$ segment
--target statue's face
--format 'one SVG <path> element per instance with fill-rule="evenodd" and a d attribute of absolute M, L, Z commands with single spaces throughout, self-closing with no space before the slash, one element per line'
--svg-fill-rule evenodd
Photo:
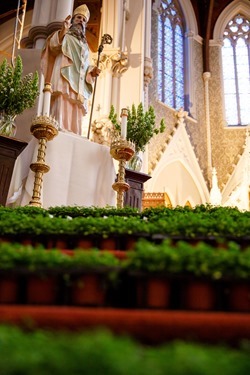
<path fill-rule="evenodd" d="M 86 21 L 85 17 L 84 16 L 80 14 L 76 14 L 73 19 L 72 21 L 72 25 L 80 29 L 81 30 L 85 29 Z"/>

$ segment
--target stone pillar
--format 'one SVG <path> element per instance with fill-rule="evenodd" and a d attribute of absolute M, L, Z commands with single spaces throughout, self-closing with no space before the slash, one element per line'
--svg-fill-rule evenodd
<path fill-rule="evenodd" d="M 68 15 L 72 15 L 74 2 L 73 0 L 57 0 L 56 8 L 55 19 L 57 21 L 63 21 Z"/>
<path fill-rule="evenodd" d="M 212 175 L 212 158 L 211 139 L 211 135 L 210 116 L 209 95 L 209 81 L 211 76 L 211 72 L 205 72 L 203 73 L 204 87 L 205 107 L 206 131 L 207 129 L 207 160 L 208 178 L 211 185 Z"/>

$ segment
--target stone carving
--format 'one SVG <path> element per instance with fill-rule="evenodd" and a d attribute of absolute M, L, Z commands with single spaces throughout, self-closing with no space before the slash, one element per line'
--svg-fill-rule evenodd
<path fill-rule="evenodd" d="M 148 57 L 145 57 L 144 60 L 144 88 L 148 87 L 148 86 L 150 82 L 153 77 L 153 72 L 152 59 Z"/>
<path fill-rule="evenodd" d="M 102 117 L 94 121 L 91 128 L 92 134 L 91 140 L 94 142 L 104 145 L 110 146 L 111 142 L 112 134 L 114 132 L 113 125 L 110 120 L 106 117 Z"/>

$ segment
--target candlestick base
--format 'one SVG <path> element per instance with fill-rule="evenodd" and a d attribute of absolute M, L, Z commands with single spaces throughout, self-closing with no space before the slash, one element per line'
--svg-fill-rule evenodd
<path fill-rule="evenodd" d="M 125 182 L 125 170 L 126 162 L 134 155 L 135 149 L 135 145 L 131 142 L 121 138 L 116 137 L 111 143 L 110 149 L 110 153 L 114 159 L 119 161 L 118 177 L 116 182 L 111 186 L 117 193 L 117 208 L 124 208 L 124 192 L 129 191 L 130 185 Z"/>
<path fill-rule="evenodd" d="M 42 207 L 41 200 L 41 193 L 43 178 L 43 174 L 48 172 L 51 168 L 45 163 L 46 147 L 47 142 L 53 139 L 58 133 L 58 124 L 56 120 L 49 116 L 41 115 L 43 116 L 38 116 L 33 119 L 31 127 L 31 134 L 39 140 L 39 144 L 37 157 L 37 161 L 31 164 L 30 168 L 35 174 L 33 193 L 31 201 L 29 202 L 29 206 Z"/>

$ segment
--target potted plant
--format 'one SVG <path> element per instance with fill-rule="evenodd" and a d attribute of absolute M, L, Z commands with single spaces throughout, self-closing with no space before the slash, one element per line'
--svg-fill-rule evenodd
<path fill-rule="evenodd" d="M 107 288 L 107 282 L 109 278 L 115 278 L 117 273 L 119 262 L 114 255 L 108 252 L 101 252 L 93 248 L 92 251 L 85 251 L 77 250 L 72 258 L 72 268 L 73 272 L 71 276 L 70 289 L 70 304 L 82 306 L 101 306 L 105 305 L 105 300 Z"/>
<path fill-rule="evenodd" d="M 140 239 L 136 244 L 134 251 L 128 251 L 128 259 L 124 262 L 124 266 L 130 276 L 134 279 L 135 285 L 137 307 L 158 308 L 169 308 L 172 288 L 172 276 L 175 275 L 181 274 L 183 270 L 183 263 L 181 258 L 177 251 L 172 247 L 169 241 L 167 241 L 159 245 L 149 242 L 144 239 Z"/>
<path fill-rule="evenodd" d="M 155 112 L 153 107 L 151 106 L 145 111 L 141 102 L 137 107 L 133 104 L 130 110 L 128 107 L 127 128 L 127 139 L 135 144 L 135 154 L 133 158 L 129 161 L 128 166 L 132 169 L 136 170 L 140 170 L 141 166 L 141 162 L 138 160 L 139 156 L 138 154 L 140 151 L 144 152 L 146 146 L 150 141 L 155 134 L 162 133 L 166 128 L 164 119 L 161 119 L 159 128 L 156 125 L 156 117 Z M 119 122 L 113 104 L 109 114 L 109 118 L 114 127 L 115 131 L 121 132 L 121 126 Z"/>
<path fill-rule="evenodd" d="M 158 244 L 142 240 L 138 241 L 134 250 L 127 253 L 128 258 L 124 265 L 131 277 L 134 278 L 136 287 L 139 307 L 149 307 L 166 308 L 171 305 L 167 298 L 174 294 L 176 306 L 180 308 L 196 310 L 212 310 L 216 307 L 217 295 L 221 294 L 219 300 L 221 300 L 225 289 L 229 290 L 229 305 L 232 306 L 231 293 L 233 297 L 235 288 L 239 283 L 242 289 L 243 281 L 246 287 L 240 291 L 239 297 L 244 294 L 244 298 L 242 297 L 240 310 L 246 311 L 249 307 L 250 254 L 250 249 L 241 250 L 239 244 L 229 241 L 227 249 L 214 247 L 201 241 L 195 246 L 185 241 L 179 241 L 174 244 L 168 240 Z M 156 300 L 159 296 L 163 297 L 162 301 Z M 225 285 L 225 288 L 216 288 L 221 285 Z M 231 309 L 237 309 L 235 303 Z"/>
<path fill-rule="evenodd" d="M 77 250 L 70 256 L 56 249 L 46 250 L 43 246 L 38 247 L 26 246 L 20 244 L 2 243 L 0 246 L 0 303 L 17 303 L 19 282 L 22 278 L 25 289 L 23 292 L 24 297 L 22 302 L 29 304 L 48 305 L 55 304 L 60 298 L 64 300 L 64 294 L 67 295 L 66 302 L 72 305 L 89 305 L 94 306 L 103 305 L 105 300 L 107 283 L 109 279 L 115 279 L 118 272 L 119 260 L 112 254 L 108 252 L 101 252 L 94 249 L 90 251 Z"/>
<path fill-rule="evenodd" d="M 15 122 L 15 117 L 23 112 L 25 109 L 30 108 L 34 105 L 36 99 L 39 94 L 38 79 L 38 73 L 30 73 L 22 77 L 23 69 L 22 60 L 20 56 L 17 56 L 14 67 L 9 64 L 6 59 L 0 64 L 0 134 L 7 136 L 14 136 L 16 131 Z"/>

